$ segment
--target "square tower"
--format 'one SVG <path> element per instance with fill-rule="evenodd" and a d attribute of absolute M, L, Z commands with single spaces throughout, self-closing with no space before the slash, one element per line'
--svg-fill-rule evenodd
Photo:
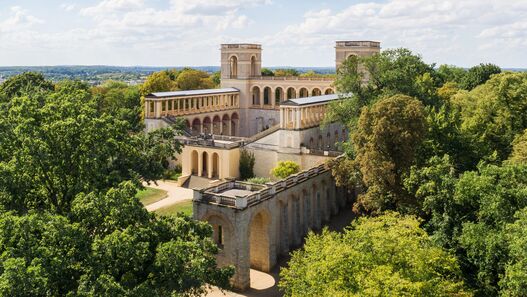
<path fill-rule="evenodd" d="M 260 44 L 221 44 L 221 79 L 248 79 L 252 77 L 257 77 L 261 76 L 261 53 L 262 49 Z"/>
<path fill-rule="evenodd" d="M 361 57 L 364 56 L 371 56 L 375 54 L 379 54 L 381 49 L 380 42 L 372 41 L 336 41 L 336 68 L 338 69 L 341 64 L 349 57 L 353 55 Z"/>

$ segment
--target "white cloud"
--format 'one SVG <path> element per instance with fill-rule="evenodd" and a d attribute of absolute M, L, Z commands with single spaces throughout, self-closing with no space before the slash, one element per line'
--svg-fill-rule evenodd
<path fill-rule="evenodd" d="M 65 11 L 70 12 L 76 9 L 76 5 L 71 3 L 64 3 L 60 5 L 60 8 Z"/>
<path fill-rule="evenodd" d="M 6 19 L 0 23 L 0 31 L 5 32 L 11 32 L 24 29 L 27 29 L 35 25 L 44 23 L 44 21 L 36 17 L 31 15 L 25 10 L 18 6 L 14 6 L 10 8 L 10 16 Z"/>
<path fill-rule="evenodd" d="M 517 0 L 511 1 L 493 0 L 388 0 L 384 2 L 368 2 L 351 5 L 341 11 L 333 11 L 328 9 L 305 12 L 302 22 L 290 25 L 277 33 L 267 35 L 264 39 L 265 43 L 272 46 L 305 49 L 309 47 L 322 46 L 329 49 L 335 40 L 351 40 L 364 39 L 381 41 L 384 46 L 395 47 L 409 47 L 432 58 L 446 56 L 447 51 L 455 51 L 467 46 L 472 46 L 474 50 L 482 46 L 478 43 L 494 46 L 500 46 L 495 39 L 511 41 L 508 46 L 524 47 L 527 39 L 527 0 Z M 467 52 L 460 52 L 461 56 Z"/>
<path fill-rule="evenodd" d="M 119 12 L 132 11 L 137 9 L 143 7 L 144 3 L 144 0 L 104 0 L 93 6 L 84 8 L 80 11 L 82 15 L 90 16 L 101 17 L 105 15 L 114 13 Z"/>

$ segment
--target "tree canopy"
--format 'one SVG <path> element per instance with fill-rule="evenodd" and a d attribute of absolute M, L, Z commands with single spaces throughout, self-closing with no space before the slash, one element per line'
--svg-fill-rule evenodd
<path fill-rule="evenodd" d="M 433 243 L 425 231 L 419 227 L 419 221 L 413 217 L 391 212 L 378 217 L 360 218 L 342 234 L 325 230 L 319 235 L 310 233 L 302 250 L 294 251 L 288 267 L 281 270 L 280 286 L 284 291 L 286 296 L 471 296 L 470 291 L 465 289 L 458 262 L 456 258 Z"/>
<path fill-rule="evenodd" d="M 209 225 L 183 216 L 171 217 L 158 217 L 148 212 L 135 196 L 141 181 L 152 181 L 161 178 L 168 161 L 181 147 L 174 137 L 178 131 L 168 128 L 148 133 L 138 130 L 137 113 L 131 118 L 123 117 L 121 111 L 134 111 L 139 103 L 137 91 L 118 83 L 110 83 L 93 89 L 81 82 L 64 81 L 50 88 L 35 92 L 20 83 L 0 105 L 0 296 L 146 296 L 201 295 L 210 284 L 226 288 L 233 271 L 231 267 L 217 268 L 215 257 L 218 249 L 211 237 L 212 229 Z"/>

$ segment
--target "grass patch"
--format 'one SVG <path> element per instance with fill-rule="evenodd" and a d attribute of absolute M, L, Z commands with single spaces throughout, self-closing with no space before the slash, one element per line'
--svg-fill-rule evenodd
<path fill-rule="evenodd" d="M 164 216 L 176 215 L 178 213 L 184 213 L 185 215 L 192 216 L 193 210 L 193 204 L 191 200 L 180 202 L 154 211 L 156 214 Z"/>
<path fill-rule="evenodd" d="M 147 205 L 154 203 L 163 199 L 167 196 L 167 192 L 163 190 L 149 187 L 147 187 L 143 190 L 139 191 L 136 195 L 136 197 L 140 200 L 142 204 L 146 206 Z"/>

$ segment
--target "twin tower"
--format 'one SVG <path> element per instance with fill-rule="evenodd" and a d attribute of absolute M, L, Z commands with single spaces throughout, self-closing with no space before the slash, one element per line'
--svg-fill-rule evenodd
<path fill-rule="evenodd" d="M 260 44 L 221 44 L 221 78 L 226 80 L 231 79 L 249 79 L 261 76 L 262 58 L 262 49 Z M 380 53 L 380 42 L 370 41 L 337 41 L 335 46 L 336 52 L 336 67 L 338 68 L 346 58 L 352 55 L 361 56 L 370 56 L 374 54 Z"/>

